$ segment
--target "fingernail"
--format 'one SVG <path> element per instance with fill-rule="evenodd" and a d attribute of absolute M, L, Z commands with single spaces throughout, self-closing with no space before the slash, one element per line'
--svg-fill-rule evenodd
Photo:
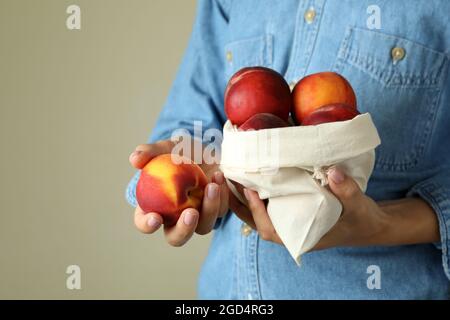
<path fill-rule="evenodd" d="M 210 183 L 208 186 L 207 194 L 208 198 L 213 199 L 215 199 L 218 195 L 219 190 L 219 186 L 215 183 Z"/>
<path fill-rule="evenodd" d="M 133 154 L 130 155 L 130 159 L 132 159 L 136 157 L 142 153 L 142 151 L 137 150 L 131 153 Z"/>
<path fill-rule="evenodd" d="M 189 211 L 185 213 L 183 220 L 185 224 L 185 225 L 189 226 L 193 225 L 196 221 L 198 217 L 197 213 L 192 211 Z"/>
<path fill-rule="evenodd" d="M 148 226 L 152 228 L 156 228 L 159 227 L 160 223 L 160 221 L 154 217 L 152 215 L 147 221 Z"/>
<path fill-rule="evenodd" d="M 328 176 L 334 183 L 338 184 L 341 183 L 345 180 L 345 176 L 344 175 L 340 170 L 333 168 L 333 170 L 332 168 L 328 174 Z"/>
<path fill-rule="evenodd" d="M 245 188 L 243 189 L 245 198 L 249 201 L 250 200 L 249 197 L 250 199 L 249 191 Z"/>
<path fill-rule="evenodd" d="M 216 183 L 221 184 L 223 184 L 224 180 L 224 176 L 222 172 L 218 171 L 217 173 L 216 171 L 214 175 Z"/>

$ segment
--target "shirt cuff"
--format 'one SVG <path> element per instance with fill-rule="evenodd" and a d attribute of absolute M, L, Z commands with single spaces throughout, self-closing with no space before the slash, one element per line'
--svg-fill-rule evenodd
<path fill-rule="evenodd" d="M 449 255 L 450 243 L 450 204 L 449 193 L 447 188 L 432 180 L 428 180 L 415 186 L 408 194 L 408 196 L 419 196 L 424 200 L 432 207 L 436 214 L 438 219 L 441 242 L 439 243 L 435 243 L 435 246 L 442 251 L 442 259 L 444 271 L 450 281 L 450 259 Z"/>
<path fill-rule="evenodd" d="M 126 199 L 131 206 L 135 207 L 137 206 L 136 193 L 136 186 L 140 176 L 140 171 L 137 171 L 128 184 L 127 188 L 126 189 L 126 195 L 125 193 Z"/>

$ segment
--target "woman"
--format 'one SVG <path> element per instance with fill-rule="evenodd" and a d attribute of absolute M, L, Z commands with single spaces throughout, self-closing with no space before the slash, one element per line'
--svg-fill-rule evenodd
<path fill-rule="evenodd" d="M 449 250 L 450 246 L 450 133 L 450 88 L 449 81 L 450 27 L 447 22 L 450 2 L 444 0 L 424 1 L 316 1 L 205 0 L 199 2 L 197 17 L 188 48 L 168 99 L 148 144 L 138 146 L 129 158 L 133 166 L 140 169 L 155 155 L 172 151 L 173 143 L 168 140 L 175 129 L 186 128 L 192 132 L 193 121 L 201 121 L 204 128 L 222 128 L 225 118 L 223 107 L 223 93 L 227 81 L 234 72 L 245 66 L 261 65 L 275 69 L 291 84 L 308 74 L 323 71 L 334 71 L 346 76 L 356 91 L 360 112 L 370 112 L 381 137 L 382 145 L 376 149 L 376 164 L 365 195 L 360 191 L 354 181 L 337 169 L 330 173 L 330 189 L 343 204 L 344 209 L 340 220 L 310 253 L 304 254 L 302 267 L 297 267 L 278 237 L 269 219 L 263 203 L 252 190 L 244 190 L 250 207 L 243 206 L 230 194 L 216 165 L 201 165 L 211 180 L 206 189 L 201 214 L 193 209 L 186 209 L 175 227 L 165 229 L 168 242 L 173 245 L 183 245 L 194 232 L 205 234 L 215 228 L 214 237 L 200 276 L 199 298 L 229 299 L 448 299 L 450 290 Z M 162 218 L 158 213 L 144 214 L 137 205 L 134 222 L 143 233 L 153 233 L 161 226 Z M 137 174 L 128 186 L 127 199 L 136 207 L 135 192 Z M 235 214 L 226 214 L 229 207 Z"/>

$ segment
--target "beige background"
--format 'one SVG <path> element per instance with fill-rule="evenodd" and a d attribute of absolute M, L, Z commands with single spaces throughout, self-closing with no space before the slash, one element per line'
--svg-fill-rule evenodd
<path fill-rule="evenodd" d="M 163 104 L 188 40 L 195 12 L 195 1 L 191 0 L 0 0 L 0 137 L 1 141 L 0 262 L 0 298 L 80 299 L 131 298 L 195 298 L 197 275 L 207 250 L 209 237 L 196 237 L 184 248 L 171 248 L 165 243 L 161 234 L 151 237 L 139 234 L 134 228 L 131 209 L 124 199 L 124 189 L 133 172 L 127 160 L 135 145 L 145 141 Z M 66 7 L 77 3 L 82 9 L 82 31 L 69 31 L 66 27 Z M 82 290 L 66 290 L 66 267 L 72 264 L 80 265 L 82 273 Z"/>

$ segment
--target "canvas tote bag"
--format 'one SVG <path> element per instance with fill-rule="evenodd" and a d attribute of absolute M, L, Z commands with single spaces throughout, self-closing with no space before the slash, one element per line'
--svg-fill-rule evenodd
<path fill-rule="evenodd" d="M 267 210 L 276 231 L 293 258 L 299 264 L 301 255 L 313 248 L 324 235 L 332 228 L 339 218 L 342 211 L 342 206 L 338 199 L 327 189 L 327 172 L 332 166 L 337 166 L 354 179 L 364 192 L 373 169 L 375 157 L 375 149 L 380 143 L 380 138 L 369 113 L 365 113 L 347 121 L 327 123 L 313 126 L 298 126 L 251 131 L 240 131 L 228 121 L 224 124 L 220 166 L 231 190 L 240 201 L 246 202 L 230 181 L 235 181 L 250 189 L 257 191 L 261 199 L 268 199 Z"/>

